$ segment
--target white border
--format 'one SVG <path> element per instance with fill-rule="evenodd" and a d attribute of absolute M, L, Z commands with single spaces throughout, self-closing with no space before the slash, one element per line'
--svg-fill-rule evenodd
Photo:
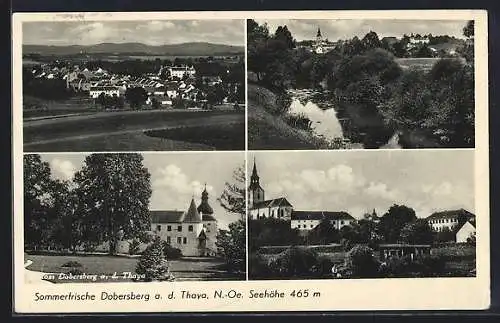
<path fill-rule="evenodd" d="M 485 309 L 490 305 L 489 216 L 488 102 L 487 12 L 479 10 L 414 10 L 410 11 L 293 11 L 237 12 L 153 12 L 101 13 L 14 13 L 13 18 L 13 57 L 13 135 L 14 219 L 13 223 L 15 276 L 14 281 L 14 310 L 19 313 L 161 312 L 280 311 L 382 310 Z M 475 71 L 476 115 L 475 181 L 476 213 L 479 219 L 477 227 L 477 278 L 370 279 L 362 280 L 253 281 L 233 282 L 193 282 L 114 284 L 80 284 L 34 285 L 24 284 L 23 273 L 23 171 L 22 160 L 23 152 L 21 68 L 22 64 L 22 21 L 136 20 L 212 19 L 357 19 L 456 20 L 475 20 Z M 237 290 L 245 295 L 245 299 L 212 299 L 200 301 L 178 299 L 169 301 L 142 301 L 34 302 L 34 293 L 38 291 L 45 293 L 74 291 L 72 292 L 129 291 L 159 293 L 165 295 L 171 291 L 184 290 L 195 292 L 212 291 L 216 289 Z M 305 289 L 321 291 L 323 297 L 303 299 L 287 297 L 283 299 L 249 299 L 247 293 L 251 290 L 278 289 L 288 293 L 294 289 Z"/>

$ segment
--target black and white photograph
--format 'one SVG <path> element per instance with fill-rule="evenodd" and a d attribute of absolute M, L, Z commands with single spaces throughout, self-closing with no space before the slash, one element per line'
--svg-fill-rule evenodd
<path fill-rule="evenodd" d="M 25 154 L 24 159 L 24 214 L 25 282 L 31 284 L 173 281 L 222 280 L 241 280 L 246 278 L 246 243 L 244 152 L 227 152 L 218 154 L 202 153 L 140 154 L 136 153 L 90 154 Z"/>
<path fill-rule="evenodd" d="M 476 229 L 474 177 L 474 152 L 467 150 L 415 151 L 395 150 L 375 152 L 254 152 L 249 154 L 254 160 L 249 166 L 250 180 L 248 190 L 249 279 L 350 279 L 371 278 L 476 277 Z"/>
<path fill-rule="evenodd" d="M 248 146 L 250 150 L 292 149 L 297 150 L 322 149 L 395 149 L 428 148 L 473 148 L 475 143 L 474 44 L 474 20 L 335 19 L 248 19 L 247 24 L 248 84 Z"/>
<path fill-rule="evenodd" d="M 23 23 L 22 56 L 22 96 L 24 150 L 28 152 L 103 151 L 138 151 L 245 150 L 245 47 L 244 20 L 207 20 L 67 21 L 40 21 Z"/>

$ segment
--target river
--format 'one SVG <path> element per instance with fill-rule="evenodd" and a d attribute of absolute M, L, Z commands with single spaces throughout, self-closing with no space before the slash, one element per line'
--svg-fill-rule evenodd
<path fill-rule="evenodd" d="M 328 92 L 321 92 L 309 89 L 296 89 L 289 91 L 292 101 L 289 108 L 288 113 L 295 115 L 305 115 L 311 122 L 311 127 L 312 131 L 316 136 L 321 137 L 330 141 L 339 139 L 349 143 L 350 148 L 364 148 L 362 143 L 353 142 L 345 135 L 346 131 L 343 127 L 343 122 L 351 122 L 346 118 L 339 118 L 332 99 L 328 99 Z M 379 147 L 382 149 L 398 149 L 402 148 L 399 143 L 399 135 L 396 131 L 387 142 Z"/>

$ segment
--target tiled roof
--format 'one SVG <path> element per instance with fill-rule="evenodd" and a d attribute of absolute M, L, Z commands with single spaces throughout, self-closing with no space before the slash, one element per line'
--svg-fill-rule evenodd
<path fill-rule="evenodd" d="M 151 221 L 153 223 L 181 223 L 183 219 L 184 213 L 183 211 L 179 211 L 167 210 L 165 211 L 150 211 Z"/>
<path fill-rule="evenodd" d="M 460 215 L 464 215 L 470 218 L 476 217 L 475 216 L 475 215 L 468 211 L 464 209 L 459 209 L 457 210 L 450 210 L 438 212 L 436 212 L 427 217 L 427 220 L 439 219 L 450 218 L 456 217 Z"/>
<path fill-rule="evenodd" d="M 292 211 L 291 220 L 321 220 L 325 218 L 329 220 L 356 220 L 346 212 L 340 211 L 342 212 L 322 211 Z"/>
<path fill-rule="evenodd" d="M 286 206 L 293 207 L 290 203 L 286 198 L 282 197 L 280 198 L 274 199 L 258 202 L 254 204 L 252 208 L 255 209 L 268 208 L 280 206 Z"/>

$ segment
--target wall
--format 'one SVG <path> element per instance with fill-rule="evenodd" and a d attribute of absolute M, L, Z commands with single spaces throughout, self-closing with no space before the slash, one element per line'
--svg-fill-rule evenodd
<path fill-rule="evenodd" d="M 476 233 L 476 230 L 473 225 L 468 222 L 466 222 L 462 227 L 456 234 L 456 242 L 458 243 L 462 243 L 467 242 L 467 240 L 471 235 Z"/>

